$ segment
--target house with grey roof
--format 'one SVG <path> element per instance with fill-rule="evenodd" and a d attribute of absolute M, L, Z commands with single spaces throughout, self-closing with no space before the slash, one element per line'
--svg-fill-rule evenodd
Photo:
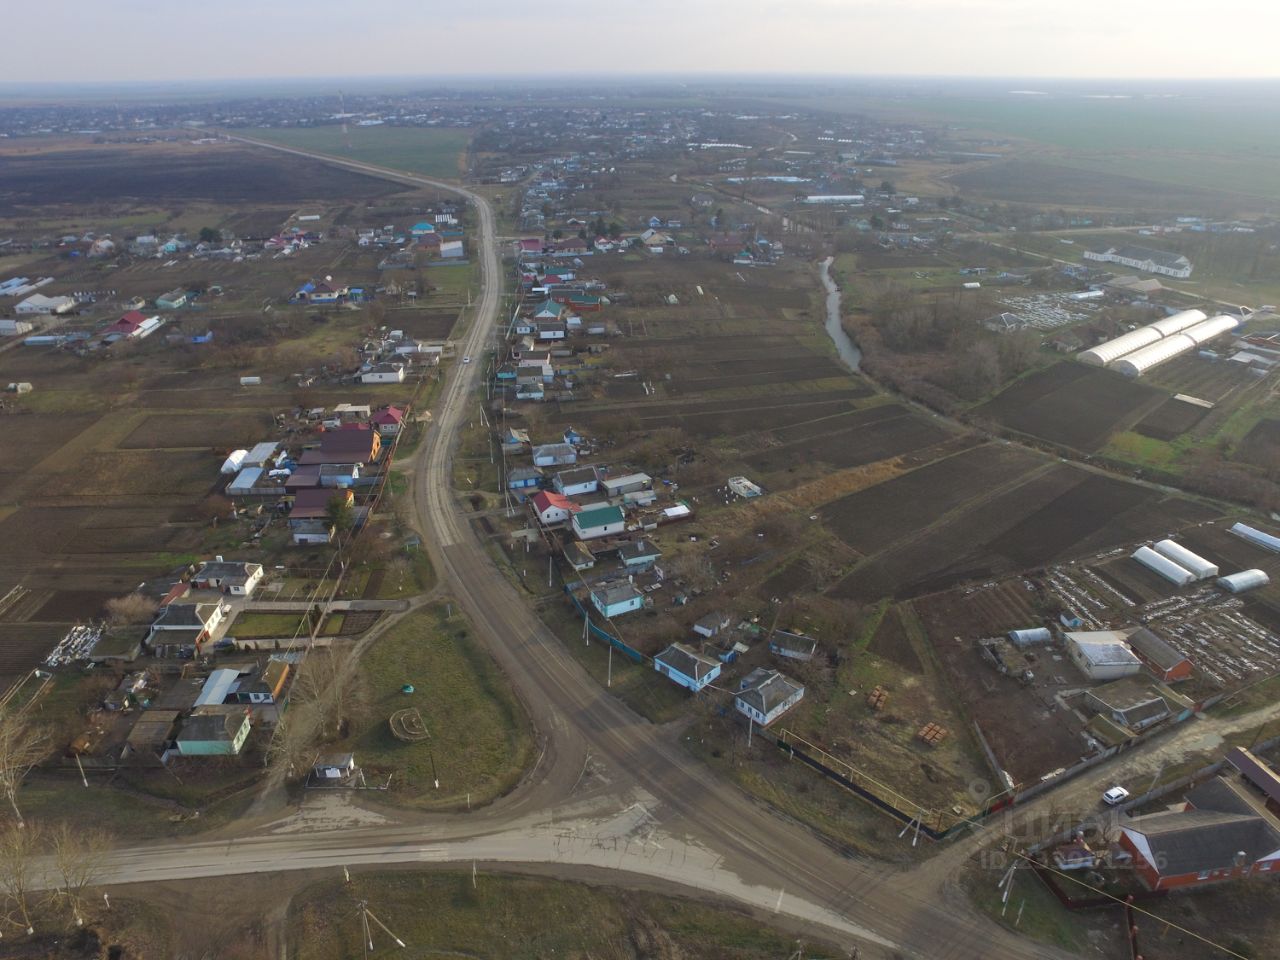
<path fill-rule="evenodd" d="M 1164 275 L 1180 279 L 1190 278 L 1193 267 L 1191 261 L 1186 257 L 1176 253 L 1132 245 L 1111 246 L 1101 251 L 1084 251 L 1083 258 L 1087 260 L 1120 264 L 1136 270 Z"/>
<path fill-rule="evenodd" d="M 805 692 L 805 687 L 777 671 L 765 668 L 756 668 L 739 682 L 739 690 L 735 697 L 735 709 L 755 722 L 762 725 L 770 724 L 802 699 Z"/>
<path fill-rule="evenodd" d="M 654 658 L 654 669 L 678 684 L 694 692 L 699 692 L 720 675 L 722 664 L 717 660 L 705 656 L 684 644 L 674 642 Z"/>

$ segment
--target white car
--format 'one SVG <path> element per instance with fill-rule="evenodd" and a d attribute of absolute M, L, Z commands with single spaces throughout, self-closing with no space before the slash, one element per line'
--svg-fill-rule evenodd
<path fill-rule="evenodd" d="M 1104 792 L 1102 796 L 1103 801 L 1107 804 L 1113 806 L 1120 804 L 1130 797 L 1129 791 L 1120 786 L 1113 786 Z"/>
<path fill-rule="evenodd" d="M 471 362 L 471 358 L 469 356 L 465 356 L 461 359 L 464 364 L 468 364 Z"/>

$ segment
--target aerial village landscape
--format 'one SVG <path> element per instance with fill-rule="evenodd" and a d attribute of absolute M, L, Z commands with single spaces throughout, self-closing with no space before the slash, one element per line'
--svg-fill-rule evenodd
<path fill-rule="evenodd" d="M 120 957 L 179 955 L 173 892 L 128 907 L 135 860 L 113 876 L 111 847 L 229 841 L 250 823 L 270 836 L 447 814 L 498 817 L 534 783 L 549 748 L 542 710 L 572 716 L 577 699 L 546 706 L 526 667 L 572 671 L 599 709 L 662 740 L 664 756 L 863 871 L 842 918 L 882 870 L 948 884 L 972 915 L 970 946 L 996 930 L 1013 958 L 1025 943 L 1103 958 L 1275 955 L 1280 851 L 1280 399 L 1280 219 L 1268 188 L 1183 185 L 1078 167 L 998 130 L 918 113 L 832 109 L 800 94 L 654 109 L 633 95 L 567 107 L 551 92 L 527 99 L 418 95 L 211 102 L 152 108 L 0 108 L 0 645 L 0 784 L 16 824 L 94 821 L 74 847 L 87 869 L 55 904 L 12 872 L 36 848 L 0 837 L 7 915 L 37 939 L 86 916 Z M 748 915 L 686 917 L 688 952 L 642 942 L 637 928 L 674 925 L 674 903 L 650 891 L 641 906 L 600 902 L 641 956 L 786 956 L 797 930 L 771 930 L 785 898 L 764 880 Z M 338 930 L 325 925 L 344 888 L 312 878 L 286 909 L 292 956 L 354 956 L 352 932 L 422 893 L 388 872 Z M 812 956 L 917 956 L 929 925 L 876 928 L 893 948 L 798 912 Z M 595 799 L 625 767 L 620 746 L 588 746 L 565 781 Z M 656 773 L 626 842 L 664 850 Z M 232 910 L 225 939 L 253 957 L 269 935 Z M 475 856 L 453 857 L 473 872 L 420 881 L 476 892 Z M 566 923 L 565 955 L 593 956 L 588 934 Z M 499 901 L 538 881 L 492 872 Z M 85 893 L 116 880 L 111 916 Z M 464 596 L 470 563 L 490 581 Z"/>

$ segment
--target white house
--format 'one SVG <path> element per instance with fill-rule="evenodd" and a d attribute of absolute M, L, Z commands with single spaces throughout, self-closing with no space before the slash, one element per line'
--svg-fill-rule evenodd
<path fill-rule="evenodd" d="M 592 509 L 585 509 L 573 515 L 572 528 L 579 538 L 584 540 L 619 534 L 625 532 L 625 519 L 622 509 L 616 506 L 605 506 Z"/>
<path fill-rule="evenodd" d="M 63 314 L 75 307 L 76 301 L 70 297 L 48 297 L 41 294 L 34 294 L 15 305 L 14 312 L 18 315 L 38 315 Z"/>
<path fill-rule="evenodd" d="M 1066 653 L 1087 677 L 1095 681 L 1110 680 L 1138 673 L 1142 667 L 1142 662 L 1132 650 L 1124 633 L 1116 631 L 1065 632 Z"/>
<path fill-rule="evenodd" d="M 374 365 L 361 373 L 359 379 L 364 383 L 402 383 L 405 379 L 406 364 L 395 362 L 387 362 Z"/>
<path fill-rule="evenodd" d="M 1182 279 L 1190 278 L 1193 266 L 1187 257 L 1179 254 L 1131 245 L 1126 245 L 1099 251 L 1085 251 L 1083 255 L 1084 259 L 1102 262 L 1116 263 L 1135 269 Z"/>
<path fill-rule="evenodd" d="M 217 589 L 234 596 L 250 597 L 264 576 L 264 570 L 261 564 L 249 562 L 225 561 L 220 557 L 213 561 L 202 562 L 192 578 L 192 586 L 198 589 Z"/>
<path fill-rule="evenodd" d="M 720 675 L 722 664 L 717 660 L 704 656 L 686 645 L 674 642 L 654 658 L 654 667 L 656 671 L 666 676 L 674 682 L 694 692 L 700 691 Z"/>
<path fill-rule="evenodd" d="M 530 502 L 541 524 L 545 526 L 565 522 L 582 508 L 563 495 L 549 491 L 539 491 L 530 498 Z"/>
<path fill-rule="evenodd" d="M 577 460 L 577 450 L 568 443 L 553 443 L 535 446 L 532 452 L 534 465 L 541 467 L 575 464 Z"/>
<path fill-rule="evenodd" d="M 584 466 L 571 470 L 561 471 L 553 477 L 553 485 L 558 492 L 567 497 L 593 493 L 599 488 L 598 474 L 595 468 L 591 466 Z"/>
<path fill-rule="evenodd" d="M 735 697 L 735 709 L 757 723 L 764 725 L 771 723 L 802 699 L 805 692 L 804 686 L 793 681 L 777 671 L 765 668 L 756 668 L 739 683 L 739 691 Z"/>

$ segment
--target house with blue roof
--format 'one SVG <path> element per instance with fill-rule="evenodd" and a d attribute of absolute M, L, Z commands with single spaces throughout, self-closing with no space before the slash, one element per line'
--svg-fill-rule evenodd
<path fill-rule="evenodd" d="M 411 235 L 416 238 L 437 232 L 434 224 L 426 221 L 422 221 L 413 225 L 410 231 Z"/>

